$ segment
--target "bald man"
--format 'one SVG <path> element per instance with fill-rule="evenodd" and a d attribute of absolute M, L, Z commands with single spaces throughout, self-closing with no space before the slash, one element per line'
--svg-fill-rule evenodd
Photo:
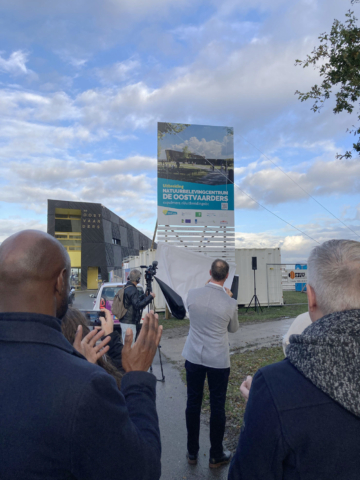
<path fill-rule="evenodd" d="M 160 340 L 162 328 L 158 326 L 157 316 L 152 314 L 146 316 L 138 341 L 131 348 L 132 332 L 128 329 L 122 356 L 123 366 L 127 373 L 123 378 L 120 393 L 113 378 L 98 366 L 88 362 L 61 334 L 61 318 L 65 315 L 68 303 L 70 262 L 67 252 L 57 240 L 43 232 L 28 230 L 12 235 L 0 245 L 0 476 L 1 480 L 102 479 L 151 480 L 160 478 L 160 437 L 155 402 L 156 378 L 147 372 Z"/>

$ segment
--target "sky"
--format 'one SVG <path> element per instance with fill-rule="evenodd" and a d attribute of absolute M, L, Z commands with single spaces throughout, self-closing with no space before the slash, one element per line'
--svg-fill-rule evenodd
<path fill-rule="evenodd" d="M 359 5 L 351 6 L 350 0 L 224 0 L 66 0 L 56 3 L 43 0 L 0 0 L 0 242 L 15 232 L 27 228 L 47 230 L 47 198 L 101 203 L 152 238 L 156 221 L 157 121 L 234 127 L 236 247 L 280 247 L 283 263 L 305 261 L 311 248 L 330 238 L 360 239 L 360 159 L 338 160 L 334 156 L 352 147 L 352 137 L 345 131 L 356 121 L 347 114 L 333 115 L 331 99 L 318 114 L 312 113 L 311 102 L 299 102 L 295 90 L 306 91 L 319 80 L 318 69 L 295 66 L 295 59 L 304 59 L 319 43 L 318 34 L 330 30 L 334 18 L 345 21 L 345 12 L 351 8 L 360 16 Z"/>

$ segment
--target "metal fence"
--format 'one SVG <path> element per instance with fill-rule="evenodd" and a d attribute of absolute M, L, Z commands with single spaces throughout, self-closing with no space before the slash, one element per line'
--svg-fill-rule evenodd
<path fill-rule="evenodd" d="M 288 264 L 270 263 L 266 265 L 266 271 L 267 293 L 268 306 L 275 303 L 274 300 L 279 297 L 279 279 L 281 279 L 281 285 L 283 304 L 290 305 L 302 305 L 307 303 L 306 299 L 303 295 L 299 295 L 299 299 L 295 298 L 297 297 L 296 292 L 302 293 L 306 292 L 307 276 L 307 264 L 300 263 L 294 264 Z"/>

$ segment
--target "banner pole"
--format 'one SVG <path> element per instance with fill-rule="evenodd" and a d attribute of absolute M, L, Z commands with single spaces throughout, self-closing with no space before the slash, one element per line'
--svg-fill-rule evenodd
<path fill-rule="evenodd" d="M 156 222 L 154 233 L 152 242 L 151 246 L 151 250 L 153 249 L 156 236 L 158 224 L 158 219 Z"/>

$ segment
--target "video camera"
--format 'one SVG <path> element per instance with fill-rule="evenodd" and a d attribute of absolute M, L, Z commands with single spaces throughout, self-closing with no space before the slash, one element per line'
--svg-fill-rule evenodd
<path fill-rule="evenodd" d="M 153 261 L 151 265 L 147 266 L 142 265 L 140 268 L 145 268 L 145 278 L 147 289 L 147 294 L 149 294 L 152 290 L 151 284 L 153 280 L 153 278 L 156 274 L 157 267 L 158 263 L 157 261 Z"/>

